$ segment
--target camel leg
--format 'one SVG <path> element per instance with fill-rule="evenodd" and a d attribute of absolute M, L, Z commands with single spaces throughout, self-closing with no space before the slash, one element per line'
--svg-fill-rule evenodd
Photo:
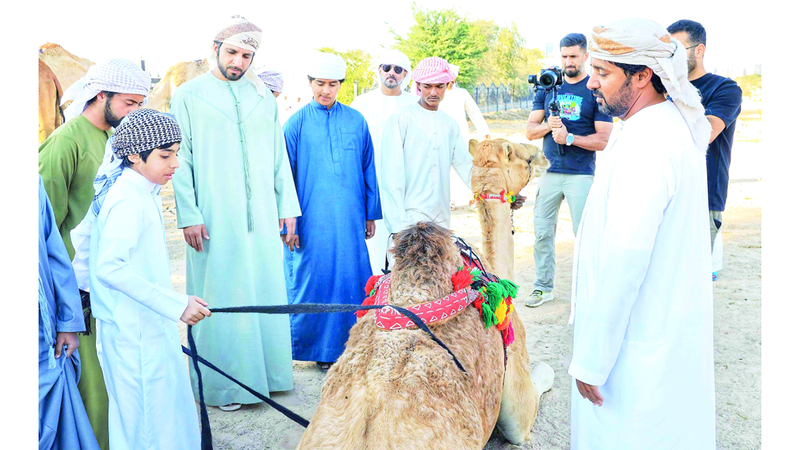
<path fill-rule="evenodd" d="M 508 357 L 497 427 L 509 442 L 515 445 L 521 445 L 530 440 L 532 427 L 538 411 L 540 395 L 552 387 L 554 378 L 553 368 L 544 363 L 539 363 L 531 373 L 529 369 L 529 358 L 526 347 L 524 327 L 520 326 L 516 334 L 516 339 L 508 349 Z M 518 317 L 512 317 L 512 323 L 522 323 Z"/>

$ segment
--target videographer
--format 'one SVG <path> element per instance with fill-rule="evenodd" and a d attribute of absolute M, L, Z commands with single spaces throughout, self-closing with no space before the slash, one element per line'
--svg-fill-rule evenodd
<path fill-rule="evenodd" d="M 548 83 L 560 72 L 556 67 L 547 75 L 544 70 L 537 84 L 537 91 L 526 127 L 526 137 L 530 140 L 543 138 L 543 150 L 551 166 L 544 175 L 539 178 L 534 208 L 534 226 L 536 237 L 534 252 L 537 279 L 533 291 L 525 302 L 525 306 L 534 307 L 553 299 L 553 291 L 555 268 L 555 235 L 561 201 L 566 198 L 572 218 L 573 230 L 576 235 L 587 196 L 593 181 L 595 166 L 595 152 L 605 149 L 613 125 L 611 117 L 599 112 L 594 95 L 587 85 L 589 77 L 584 68 L 588 58 L 586 37 L 579 33 L 570 33 L 560 41 L 560 48 L 563 71 L 563 84 L 560 75 L 554 83 Z M 551 106 L 559 108 L 560 114 L 551 114 Z M 555 96 L 557 102 L 551 105 Z"/>

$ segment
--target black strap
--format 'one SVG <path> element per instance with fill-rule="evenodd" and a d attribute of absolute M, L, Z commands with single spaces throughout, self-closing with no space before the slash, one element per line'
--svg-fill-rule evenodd
<path fill-rule="evenodd" d="M 340 304 L 297 304 L 293 305 L 253 306 L 222 308 L 210 308 L 211 313 L 252 313 L 275 314 L 307 314 L 328 313 L 351 312 L 389 307 L 393 308 L 407 317 L 419 328 L 427 333 L 432 339 L 449 353 L 460 370 L 466 374 L 466 371 L 453 353 L 442 341 L 438 339 L 418 316 L 407 309 L 394 305 L 362 305 Z M 199 396 L 201 411 L 201 450 L 213 450 L 211 429 L 206 405 L 204 399 L 202 378 L 198 363 L 201 363 L 234 382 L 250 393 L 271 406 L 292 420 L 304 427 L 308 427 L 309 421 L 240 382 L 201 357 L 197 354 L 196 345 L 192 333 L 192 326 L 188 326 L 187 336 L 190 349 L 183 347 L 183 352 L 192 358 L 195 371 L 197 375 Z"/>

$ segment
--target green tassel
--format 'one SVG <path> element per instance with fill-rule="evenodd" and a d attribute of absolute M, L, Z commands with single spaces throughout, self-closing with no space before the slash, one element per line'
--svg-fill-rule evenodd
<path fill-rule="evenodd" d="M 496 316 L 488 304 L 484 301 L 482 308 L 482 319 L 484 324 L 487 329 L 493 325 L 497 325 L 498 321 Z"/>
<path fill-rule="evenodd" d="M 497 309 L 501 301 L 505 299 L 507 295 L 505 286 L 500 283 L 495 282 L 491 282 L 487 284 L 487 291 L 485 297 L 493 312 Z"/>
<path fill-rule="evenodd" d="M 499 283 L 503 285 L 507 294 L 506 297 L 516 298 L 518 293 L 519 286 L 512 282 L 508 280 L 504 279 L 499 279 Z"/>

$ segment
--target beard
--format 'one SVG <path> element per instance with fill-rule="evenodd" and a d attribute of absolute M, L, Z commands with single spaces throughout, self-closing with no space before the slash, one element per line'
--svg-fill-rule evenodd
<path fill-rule="evenodd" d="M 580 70 L 577 68 L 570 68 L 572 69 L 568 69 L 564 70 L 564 74 L 568 77 L 572 78 L 576 77 L 580 74 Z"/>
<path fill-rule="evenodd" d="M 594 95 L 604 100 L 603 103 L 597 103 L 600 112 L 609 116 L 621 118 L 625 116 L 630 109 L 633 93 L 630 87 L 630 77 L 628 77 L 624 85 L 619 89 L 617 98 L 610 102 L 598 89 L 593 90 Z"/>
<path fill-rule="evenodd" d="M 390 76 L 386 78 L 383 81 L 384 86 L 388 88 L 388 89 L 392 89 L 396 88 L 399 84 L 399 81 L 398 81 L 393 77 Z"/>
<path fill-rule="evenodd" d="M 686 73 L 690 73 L 695 69 L 697 65 L 697 61 L 696 57 L 693 52 L 687 59 L 688 72 Z"/>
<path fill-rule="evenodd" d="M 235 81 L 240 79 L 244 74 L 246 70 L 242 71 L 237 75 L 232 75 L 227 72 L 228 69 L 236 69 L 238 68 L 231 67 L 227 68 L 227 69 L 221 65 L 218 60 L 218 67 L 222 75 L 227 79 L 231 81 Z"/>
<path fill-rule="evenodd" d="M 105 105 L 104 110 L 104 119 L 110 126 L 115 128 L 119 126 L 121 122 L 124 117 L 118 117 L 111 109 L 111 100 L 112 99 L 108 98 Z"/>

